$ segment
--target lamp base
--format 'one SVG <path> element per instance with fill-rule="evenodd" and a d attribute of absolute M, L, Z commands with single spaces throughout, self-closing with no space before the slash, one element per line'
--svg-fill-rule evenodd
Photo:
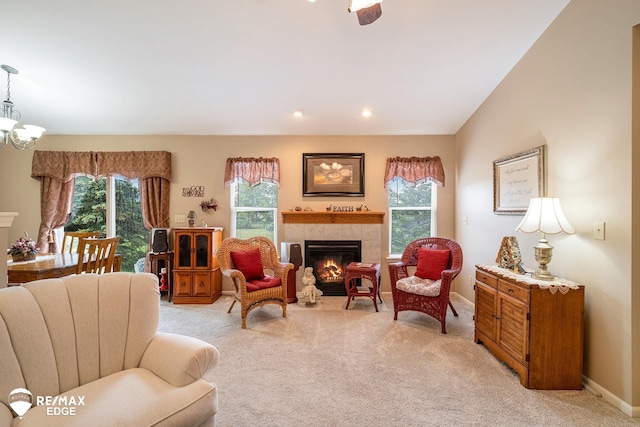
<path fill-rule="evenodd" d="M 541 280 L 549 281 L 554 279 L 554 277 L 547 269 L 547 264 L 551 262 L 553 248 L 547 241 L 544 237 L 539 240 L 537 245 L 534 248 L 535 254 L 535 258 L 539 265 L 533 276 L 534 279 Z"/>
<path fill-rule="evenodd" d="M 534 273 L 532 277 L 537 280 L 542 280 L 549 281 L 554 280 L 554 276 L 546 269 L 546 266 L 542 267 L 543 266 L 539 266 L 539 267 Z"/>

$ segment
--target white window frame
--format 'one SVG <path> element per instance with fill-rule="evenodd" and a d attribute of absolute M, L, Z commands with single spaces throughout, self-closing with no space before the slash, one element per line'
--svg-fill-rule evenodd
<path fill-rule="evenodd" d="M 270 207 L 237 207 L 235 204 L 235 195 L 238 190 L 238 186 L 240 183 L 236 181 L 232 183 L 230 190 L 231 221 L 230 222 L 231 227 L 230 234 L 231 237 L 237 237 L 237 214 L 241 212 L 271 211 L 273 212 L 274 223 L 273 224 L 273 235 L 274 233 L 273 241 L 277 240 L 278 232 L 278 207 L 268 208 Z M 279 193 L 279 188 L 276 185 L 276 191 Z"/>
<path fill-rule="evenodd" d="M 402 253 L 396 253 L 392 252 L 393 219 L 393 211 L 431 211 L 430 236 L 421 236 L 424 237 L 433 237 L 437 236 L 437 185 L 433 182 L 427 182 L 420 185 L 431 184 L 431 206 L 414 206 L 392 207 L 389 201 L 389 193 L 387 192 L 388 211 L 389 217 L 388 240 L 388 252 L 390 257 L 401 257 Z M 405 185 L 410 185 L 405 180 L 401 180 Z"/>

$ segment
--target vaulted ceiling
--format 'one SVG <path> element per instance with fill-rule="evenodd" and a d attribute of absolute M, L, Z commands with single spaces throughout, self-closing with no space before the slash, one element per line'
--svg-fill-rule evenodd
<path fill-rule="evenodd" d="M 383 0 L 381 19 L 361 27 L 355 14 L 346 12 L 349 0 L 192 0 L 109 0 L 25 0 L 11 2 L 2 9 L 0 63 L 16 67 L 20 73 L 11 77 L 11 99 L 27 124 L 43 125 L 49 134 L 134 134 L 243 135 L 371 135 L 453 134 L 459 129 L 562 10 L 570 0 Z M 5 96 L 6 74 L 1 75 L 0 96 Z M 373 111 L 370 118 L 360 116 L 365 107 Z M 296 108 L 304 112 L 302 117 L 292 116 Z"/>

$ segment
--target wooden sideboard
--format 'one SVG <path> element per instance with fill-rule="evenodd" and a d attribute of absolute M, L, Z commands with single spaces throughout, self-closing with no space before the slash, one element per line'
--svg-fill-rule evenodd
<path fill-rule="evenodd" d="M 476 343 L 483 343 L 496 357 L 504 362 L 519 374 L 521 384 L 528 389 L 544 389 L 577 390 L 582 388 L 584 333 L 584 286 L 571 283 L 576 289 L 566 289 L 564 293 L 556 288 L 547 288 L 548 284 L 496 267 L 476 266 L 475 294 L 474 339 Z"/>

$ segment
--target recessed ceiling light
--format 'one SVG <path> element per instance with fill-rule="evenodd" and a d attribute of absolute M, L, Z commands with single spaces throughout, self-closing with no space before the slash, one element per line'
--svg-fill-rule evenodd
<path fill-rule="evenodd" d="M 303 116 L 303 112 L 300 110 L 294 110 L 293 113 L 294 116 L 297 117 L 301 117 Z"/>
<path fill-rule="evenodd" d="M 312 3 L 316 1 L 314 0 L 307 0 Z"/>
<path fill-rule="evenodd" d="M 372 113 L 370 109 L 364 109 L 362 112 L 362 116 L 365 117 L 369 117 L 373 114 Z"/>

